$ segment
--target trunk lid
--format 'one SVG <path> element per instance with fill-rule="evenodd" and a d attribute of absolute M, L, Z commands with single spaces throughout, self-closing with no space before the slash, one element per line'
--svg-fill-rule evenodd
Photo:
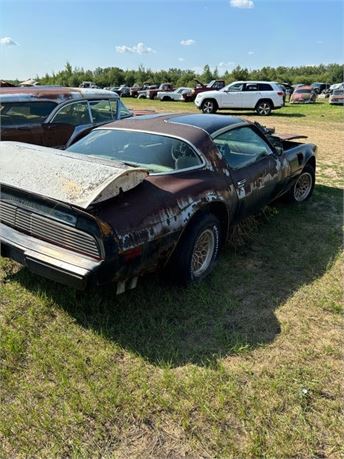
<path fill-rule="evenodd" d="M 121 191 L 125 192 L 139 185 L 148 176 L 148 170 L 141 168 L 134 168 L 115 161 L 109 161 L 51 148 L 16 142 L 0 142 L 0 185 L 5 185 L 76 206 L 86 210 L 90 205 L 104 201 L 118 195 Z"/>

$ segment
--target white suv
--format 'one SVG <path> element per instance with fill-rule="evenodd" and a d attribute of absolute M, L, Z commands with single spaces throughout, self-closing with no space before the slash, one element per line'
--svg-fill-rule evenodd
<path fill-rule="evenodd" d="M 218 110 L 225 109 L 253 109 L 260 115 L 269 115 L 272 109 L 281 108 L 284 104 L 283 98 L 284 94 L 280 85 L 274 82 L 262 81 L 238 81 L 230 84 L 218 91 L 212 91 L 199 93 L 196 97 L 195 102 L 196 106 L 205 113 L 214 113 Z"/>

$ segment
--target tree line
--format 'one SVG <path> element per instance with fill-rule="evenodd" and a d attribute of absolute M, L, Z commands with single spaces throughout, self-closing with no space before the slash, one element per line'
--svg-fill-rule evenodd
<path fill-rule="evenodd" d="M 141 66 L 136 70 L 126 70 L 116 67 L 97 68 L 94 70 L 87 70 L 77 67 L 73 68 L 71 64 L 67 62 L 64 69 L 56 73 L 47 74 L 43 77 L 36 77 L 40 84 L 45 84 L 69 86 L 79 86 L 82 81 L 91 81 L 95 83 L 100 87 L 117 86 L 123 84 L 131 86 L 135 83 L 142 84 L 148 82 L 152 84 L 157 84 L 163 82 L 168 82 L 173 83 L 176 87 L 181 86 L 189 86 L 193 87 L 195 78 L 205 83 L 213 79 L 223 79 L 228 83 L 238 80 L 263 80 L 285 82 L 292 84 L 300 83 L 309 84 L 316 82 L 337 83 L 343 81 L 344 64 L 322 64 L 315 66 L 310 66 L 288 67 L 284 66 L 272 67 L 264 67 L 260 69 L 250 70 L 239 65 L 231 70 L 221 74 L 217 68 L 212 70 L 209 65 L 205 65 L 202 73 L 198 74 L 192 70 L 184 70 L 176 68 L 171 68 L 167 70 L 154 71 L 150 69 Z"/>

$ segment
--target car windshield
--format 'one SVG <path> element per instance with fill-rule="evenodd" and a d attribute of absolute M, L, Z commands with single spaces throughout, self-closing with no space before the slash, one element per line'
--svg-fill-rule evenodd
<path fill-rule="evenodd" d="M 127 130 L 105 129 L 97 129 L 68 148 L 67 150 L 76 153 L 82 154 L 107 160 L 115 160 L 134 167 L 144 167 L 153 173 L 161 173 L 174 171 L 198 166 L 203 163 L 191 146 L 181 140 L 165 136 L 154 134 Z"/>
<path fill-rule="evenodd" d="M 207 88 L 211 88 L 215 82 L 215 80 L 213 80 L 209 82 L 206 86 Z"/>

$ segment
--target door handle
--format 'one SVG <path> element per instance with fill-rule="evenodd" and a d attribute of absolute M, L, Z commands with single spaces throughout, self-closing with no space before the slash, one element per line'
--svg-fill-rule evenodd
<path fill-rule="evenodd" d="M 248 180 L 245 179 L 241 180 L 237 182 L 237 186 L 240 187 L 244 186 L 247 181 Z"/>

